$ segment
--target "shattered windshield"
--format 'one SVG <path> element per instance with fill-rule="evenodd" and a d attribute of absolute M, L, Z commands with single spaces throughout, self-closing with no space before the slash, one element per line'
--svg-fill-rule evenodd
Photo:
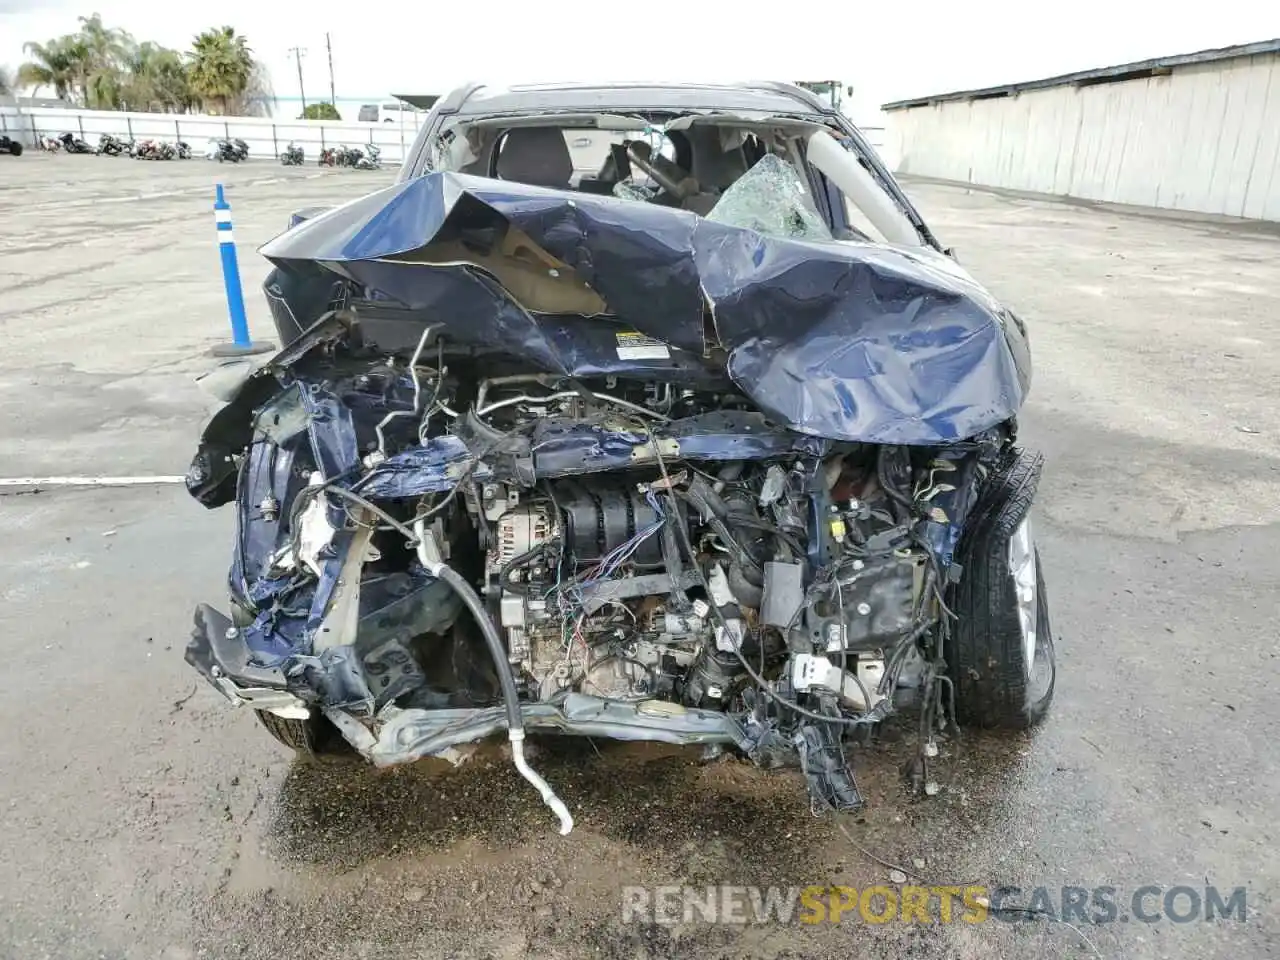
<path fill-rule="evenodd" d="M 657 123 L 630 115 L 574 115 L 562 116 L 495 117 L 457 123 L 443 130 L 429 145 L 429 170 L 451 171 L 682 209 L 723 224 L 748 229 L 771 238 L 826 242 L 836 239 L 813 197 L 806 173 L 808 140 L 825 132 L 790 120 L 767 124 L 747 117 L 739 125 L 728 119 L 682 118 Z"/>
<path fill-rule="evenodd" d="M 634 177 L 627 177 L 614 185 L 611 191 L 613 196 L 626 200 L 639 201 L 652 201 L 656 199 L 660 192 L 657 188 L 639 180 Z"/>
<path fill-rule="evenodd" d="M 766 154 L 728 188 L 707 215 L 707 219 L 728 225 L 752 230 L 770 237 L 820 241 L 833 239 L 831 231 L 821 218 L 798 171 L 788 162 L 773 154 Z"/>

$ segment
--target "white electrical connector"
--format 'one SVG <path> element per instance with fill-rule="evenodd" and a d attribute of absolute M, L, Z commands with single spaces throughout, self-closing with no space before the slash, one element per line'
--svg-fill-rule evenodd
<path fill-rule="evenodd" d="M 857 679 L 825 656 L 801 653 L 793 656 L 790 665 L 790 681 L 795 690 L 801 693 L 816 689 L 822 689 L 836 693 L 862 710 L 869 710 L 886 697 L 875 692 L 882 665 L 875 661 L 868 661 L 864 670 L 863 661 L 858 660 Z M 871 703 L 865 703 L 864 690 L 871 699 Z"/>

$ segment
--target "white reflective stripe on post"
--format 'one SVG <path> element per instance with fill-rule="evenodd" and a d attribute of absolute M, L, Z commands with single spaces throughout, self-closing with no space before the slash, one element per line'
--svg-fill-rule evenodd
<path fill-rule="evenodd" d="M 231 211 L 228 209 L 215 209 L 215 221 L 219 223 L 231 223 Z"/>
<path fill-rule="evenodd" d="M 220 244 L 229 244 L 234 243 L 233 230 L 218 230 L 217 234 Z"/>

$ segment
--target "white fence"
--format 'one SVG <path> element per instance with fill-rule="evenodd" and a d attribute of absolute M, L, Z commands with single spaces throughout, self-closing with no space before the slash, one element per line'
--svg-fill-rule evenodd
<path fill-rule="evenodd" d="M 13 106 L 0 104 L 0 132 L 33 147 L 38 137 L 71 133 L 96 146 L 102 133 L 133 140 L 152 139 L 187 142 L 198 155 L 203 152 L 209 139 L 242 138 L 249 145 L 251 159 L 274 159 L 292 142 L 303 148 L 306 161 L 316 162 L 322 149 L 343 145 L 358 147 L 372 143 L 380 148 L 383 162 L 389 166 L 401 163 L 415 140 L 419 125 L 427 114 L 405 111 L 399 122 L 316 121 L 101 111 L 60 108 L 23 108 L 20 113 Z M 897 157 L 886 151 L 885 128 L 878 123 L 861 127 L 864 136 L 892 169 Z"/>
<path fill-rule="evenodd" d="M 0 106 L 0 132 L 31 146 L 41 137 L 71 133 L 96 146 L 102 133 L 130 139 L 156 139 L 187 142 L 199 154 L 210 139 L 241 138 L 248 144 L 251 158 L 274 159 L 292 142 L 303 148 L 307 161 L 317 161 L 321 149 L 345 144 L 357 147 L 372 143 L 381 149 L 384 164 L 400 163 L 412 145 L 423 114 L 408 113 L 399 123 L 293 120 L 83 110 L 59 108 L 23 108 L 20 114 L 12 105 Z"/>

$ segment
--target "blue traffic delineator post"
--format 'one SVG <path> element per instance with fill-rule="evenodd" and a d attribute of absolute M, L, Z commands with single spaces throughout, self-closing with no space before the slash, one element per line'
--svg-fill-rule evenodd
<path fill-rule="evenodd" d="M 223 185 L 219 182 L 216 186 L 216 194 L 214 207 L 217 235 L 232 332 L 232 342 L 216 344 L 208 351 L 215 357 L 230 357 L 256 354 L 275 351 L 274 345 L 268 342 L 251 340 L 249 332 L 232 226 L 230 206 L 226 199 Z"/>

